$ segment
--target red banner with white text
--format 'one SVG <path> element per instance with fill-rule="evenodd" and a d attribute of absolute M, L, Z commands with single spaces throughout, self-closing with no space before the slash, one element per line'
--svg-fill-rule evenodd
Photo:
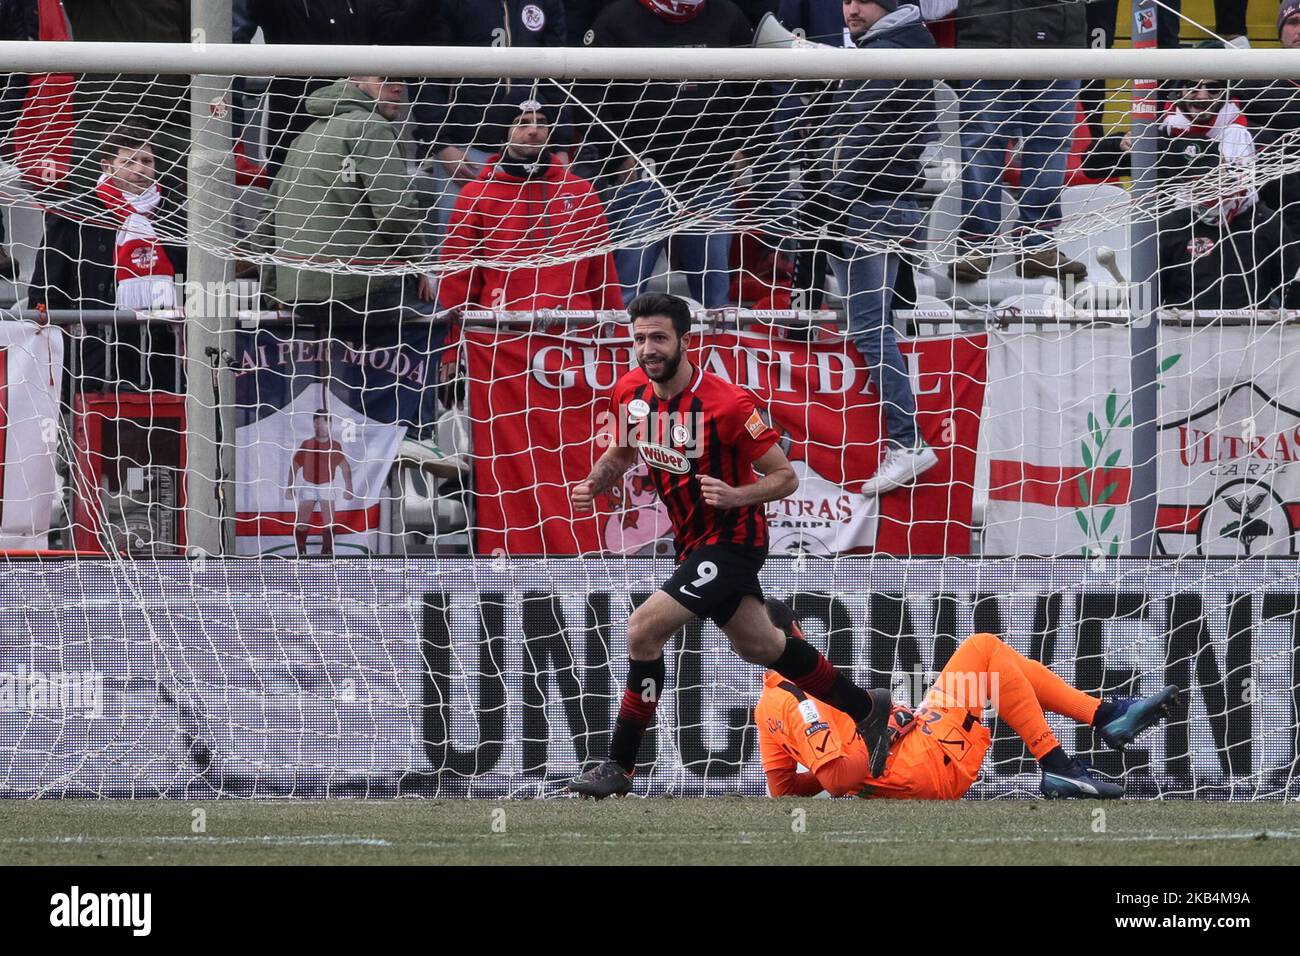
<path fill-rule="evenodd" d="M 882 417 L 878 394 L 856 349 L 842 341 L 800 343 L 752 333 L 717 333 L 694 336 L 691 361 L 753 392 L 768 413 L 802 482 L 792 497 L 768 505 L 773 552 L 821 554 L 873 551 L 903 556 L 969 554 L 975 457 L 986 376 L 986 335 L 921 339 L 901 343 L 917 399 L 919 428 L 940 459 L 916 486 L 868 499 L 858 491 L 882 458 Z M 636 365 L 630 340 L 469 331 L 465 335 L 473 432 L 479 554 L 671 553 L 667 522 L 639 465 L 607 497 L 596 515 L 574 516 L 568 499 L 571 486 L 585 477 L 602 450 L 594 439 L 615 380 Z"/>

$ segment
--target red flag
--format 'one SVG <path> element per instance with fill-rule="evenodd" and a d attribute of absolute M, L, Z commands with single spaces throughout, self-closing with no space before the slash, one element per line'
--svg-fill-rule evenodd
<path fill-rule="evenodd" d="M 583 479 L 602 450 L 595 439 L 614 382 L 635 364 L 630 341 L 465 332 L 471 388 L 479 553 L 567 555 L 602 551 L 602 529 L 608 516 L 573 515 L 569 502 L 569 487 Z M 790 459 L 805 461 L 807 471 L 851 493 L 874 473 L 882 454 L 880 401 L 858 352 L 842 342 L 800 343 L 760 335 L 723 333 L 698 336 L 691 360 L 754 392 L 788 442 Z M 916 487 L 883 495 L 874 550 L 899 555 L 968 554 L 975 461 L 986 368 L 986 336 L 924 339 L 900 344 L 914 371 L 919 428 L 940 459 Z"/>
<path fill-rule="evenodd" d="M 65 177 L 69 171 L 73 136 L 75 125 L 73 102 L 76 80 L 71 73 L 31 74 L 23 107 L 12 136 L 15 163 L 26 180 L 40 189 L 54 185 Z M 38 0 L 39 41 L 70 41 L 71 33 L 60 0 Z"/>

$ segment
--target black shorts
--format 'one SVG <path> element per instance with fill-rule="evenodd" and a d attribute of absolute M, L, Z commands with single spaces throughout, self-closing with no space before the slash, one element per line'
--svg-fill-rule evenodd
<path fill-rule="evenodd" d="M 704 545 L 689 554 L 660 589 L 686 607 L 698 617 L 710 619 L 721 628 L 735 613 L 745 595 L 752 595 L 762 602 L 764 596 L 758 576 L 766 557 L 765 551 L 733 545 Z"/>

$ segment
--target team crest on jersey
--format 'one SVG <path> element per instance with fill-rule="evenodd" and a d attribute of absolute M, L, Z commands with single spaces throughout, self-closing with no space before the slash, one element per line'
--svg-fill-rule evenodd
<path fill-rule="evenodd" d="M 1212 238 L 1205 236 L 1195 236 L 1187 245 L 1187 250 L 1193 260 L 1208 254 L 1214 249 L 1216 243 Z"/>
<path fill-rule="evenodd" d="M 521 13 L 521 18 L 524 25 L 530 32 L 537 32 L 541 30 L 545 23 L 545 15 L 543 10 L 538 6 L 534 4 L 528 4 L 523 9 Z"/>
<path fill-rule="evenodd" d="M 692 436 L 689 428 L 683 424 L 675 424 L 672 429 L 672 439 L 674 444 L 681 445 L 687 445 L 691 440 Z"/>
<path fill-rule="evenodd" d="M 676 474 L 687 474 L 690 470 L 690 461 L 682 452 L 661 445 L 644 442 L 638 445 L 643 458 L 650 466 Z"/>

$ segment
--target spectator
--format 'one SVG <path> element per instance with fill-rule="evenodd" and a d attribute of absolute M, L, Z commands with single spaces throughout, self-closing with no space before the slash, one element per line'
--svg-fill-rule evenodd
<path fill-rule="evenodd" d="M 1168 104 L 1161 121 L 1161 145 L 1158 153 L 1162 180 L 1182 179 L 1186 172 L 1201 171 L 1201 158 L 1207 154 L 1215 154 L 1233 162 L 1246 163 L 1255 159 L 1255 144 L 1245 115 L 1229 93 L 1229 83 L 1222 80 L 1181 80 L 1171 86 L 1177 98 Z"/>
<path fill-rule="evenodd" d="M 152 141 L 157 132 L 129 124 L 114 131 L 102 146 L 100 161 L 102 173 L 94 206 L 80 199 L 45 214 L 45 240 L 38 254 L 28 296 L 29 307 L 56 310 L 87 310 L 170 308 L 175 304 L 173 270 L 184 270 L 185 248 L 161 244 L 156 237 L 152 218 L 161 201 Z M 131 388 L 172 390 L 177 387 L 177 344 L 173 330 L 166 325 L 137 323 L 89 324 L 85 335 L 74 341 L 80 379 L 72 387 L 89 392 Z"/>
<path fill-rule="evenodd" d="M 1220 80 L 1182 81 L 1180 98 L 1169 107 L 1161 126 L 1166 141 L 1160 153 L 1162 175 L 1185 201 L 1184 207 L 1162 218 L 1158 224 L 1161 304 L 1170 307 L 1210 310 L 1293 307 L 1300 303 L 1295 283 L 1300 266 L 1300 247 L 1281 215 L 1261 200 L 1250 169 L 1258 154 L 1244 116 L 1227 94 L 1227 84 Z"/>
<path fill-rule="evenodd" d="M 153 220 L 162 200 L 148 131 L 138 127 L 126 127 L 111 135 L 105 143 L 101 157 L 102 173 L 95 192 L 117 229 L 114 241 L 115 303 L 117 308 L 139 310 L 174 308 L 175 304 L 175 270 L 166 251 L 158 240 Z"/>
<path fill-rule="evenodd" d="M 672 220 L 685 220 L 693 230 L 675 238 L 693 297 L 711 309 L 728 305 L 731 235 L 734 207 L 733 166 L 748 135 L 771 105 L 754 103 L 753 84 L 699 82 L 639 84 L 625 81 L 599 85 L 588 92 L 601 123 L 592 125 L 582 156 L 596 182 L 613 194 L 606 204 L 616 241 L 662 233 L 639 247 L 622 247 L 615 256 L 627 301 L 639 293 L 650 277 Z M 743 47 L 751 43 L 753 31 L 743 12 L 730 0 L 616 0 L 605 7 L 591 30 L 589 45 L 600 47 Z"/>
<path fill-rule="evenodd" d="M 429 251 L 421 229 L 423 215 L 414 200 L 395 124 L 404 94 L 404 85 L 372 75 L 341 80 L 310 95 L 306 109 L 315 121 L 290 144 L 283 166 L 271 185 L 270 209 L 258 227 L 259 250 L 274 255 L 278 262 L 264 269 L 262 289 L 275 302 L 291 304 L 301 319 L 327 322 L 365 319 L 368 323 L 395 324 L 404 308 L 433 300 L 432 283 L 424 276 L 416 280 L 390 274 L 378 275 L 351 271 L 348 266 L 411 263 L 427 258 Z"/>
<path fill-rule="evenodd" d="M 233 0 L 234 42 L 251 42 L 257 28 L 261 28 L 265 42 L 269 44 L 298 44 L 361 45 L 376 42 L 368 3 L 349 0 Z M 266 150 L 268 176 L 277 174 L 294 139 L 314 121 L 305 108 L 310 94 L 336 81 L 332 78 L 304 77 L 274 77 L 267 88 L 268 112 Z"/>
<path fill-rule="evenodd" d="M 531 80 L 503 78 L 499 80 L 452 78 L 419 82 L 411 109 L 417 135 L 433 164 L 438 225 L 445 225 L 461 189 L 477 180 L 487 159 L 502 147 L 489 117 L 493 105 L 536 99 L 550 106 L 562 123 L 564 101 L 559 91 Z M 506 0 L 492 4 L 475 0 L 376 0 L 374 7 L 375 29 L 384 42 L 421 43 L 449 46 L 509 47 L 563 47 L 568 39 L 565 3 L 560 0 Z M 568 130 L 562 126 L 552 131 L 553 156 L 567 163 Z"/>
<path fill-rule="evenodd" d="M 1159 143 L 1157 147 L 1158 175 L 1163 182 L 1179 178 L 1186 167 L 1208 151 L 1217 151 L 1224 135 L 1240 136 L 1238 130 L 1247 130 L 1248 118 L 1230 92 L 1230 84 L 1221 80 L 1188 80 L 1171 81 L 1166 89 L 1171 99 L 1165 105 L 1159 125 Z M 1128 131 L 1107 135 L 1090 150 L 1085 159 L 1085 167 L 1090 174 L 1106 178 L 1130 175 L 1133 134 Z M 1245 139 L 1252 154 L 1255 148 L 1253 135 L 1246 131 Z"/>
<path fill-rule="evenodd" d="M 823 307 L 825 294 L 824 277 L 831 264 L 830 256 L 839 250 L 839 243 L 833 239 L 816 235 L 815 206 L 809 199 L 821 192 L 825 184 L 822 180 L 824 169 L 814 164 L 801 163 L 793 172 L 796 187 L 790 191 L 793 201 L 790 213 L 796 238 L 792 244 L 792 304 L 817 311 Z M 829 121 L 831 83 L 803 82 L 777 86 L 784 97 L 779 113 L 786 153 L 801 157 L 808 149 L 811 132 Z M 852 45 L 852 39 L 845 25 L 842 0 L 781 0 L 777 16 L 782 25 L 809 41 L 835 47 Z"/>
<path fill-rule="evenodd" d="M 443 308 L 463 307 L 508 310 L 566 309 L 579 310 L 622 309 L 623 301 L 612 254 L 608 253 L 609 235 L 603 208 L 590 184 L 567 170 L 547 146 L 552 126 L 542 103 L 528 100 L 519 107 L 501 135 L 506 142 L 504 151 L 487 164 L 479 179 L 460 193 L 441 252 L 443 265 L 465 260 L 488 260 L 492 265 L 476 265 L 442 277 L 438 295 Z M 501 262 L 528 262 L 575 257 L 552 265 L 503 266 Z"/>
<path fill-rule="evenodd" d="M 915 419 L 916 405 L 907 369 L 895 339 L 892 302 L 900 259 L 895 249 L 912 241 L 924 218 L 913 194 L 922 173 L 920 159 L 925 144 L 934 134 L 935 111 L 932 82 L 877 80 L 843 83 L 832 88 L 831 119 L 813 154 L 832 157 L 822 175 L 822 194 L 814 199 L 822 218 L 840 236 L 863 237 L 872 245 L 867 249 L 851 241 L 844 242 L 843 257 L 847 260 L 846 305 L 849 334 L 866 362 L 879 393 L 887 427 L 887 452 L 875 475 L 860 489 L 863 495 L 877 495 L 913 483 L 938 461 L 934 451 L 920 438 Z M 844 0 L 843 17 L 858 50 L 933 48 L 934 43 L 917 7 L 894 0 Z"/>
<path fill-rule="evenodd" d="M 1051 242 L 1049 233 L 1060 221 L 1060 197 L 1080 86 L 1078 80 L 1020 81 L 975 80 L 956 84 L 961 113 L 962 175 L 962 240 L 975 251 L 953 263 L 953 275 L 959 281 L 976 281 L 990 274 L 991 256 L 978 248 L 997 235 L 1002 219 L 1001 182 L 1009 139 L 1020 136 L 1022 144 L 1022 188 L 1020 193 L 1018 233 L 1024 237 L 1017 272 L 1025 278 L 1071 275 L 1081 279 L 1087 275 L 1087 266 L 1064 257 Z M 1086 20 L 1082 3 L 1060 1 L 1026 5 L 1009 0 L 960 0 L 957 16 L 957 47 L 964 48 L 1042 49 L 1086 46 Z"/>
<path fill-rule="evenodd" d="M 1245 176 L 1241 188 L 1222 191 L 1206 199 L 1194 199 L 1189 206 L 1163 218 L 1159 221 L 1160 297 L 1162 306 L 1206 310 L 1269 308 L 1296 308 L 1300 303 L 1295 280 L 1300 267 L 1300 246 L 1280 214 L 1263 204 Z M 1208 155 L 1202 160 L 1232 167 L 1231 151 L 1218 156 Z M 1225 148 L 1237 137 L 1228 137 Z"/>
<path fill-rule="evenodd" d="M 1294 79 L 1279 80 L 1247 85 L 1243 90 L 1244 108 L 1254 133 L 1256 145 L 1262 157 L 1281 154 L 1284 149 L 1294 153 L 1300 139 L 1300 84 Z M 1300 173 L 1292 172 L 1260 184 L 1261 197 L 1270 207 L 1279 211 L 1293 234 L 1300 236 Z M 1277 29 L 1281 46 L 1287 49 L 1300 49 L 1300 0 L 1283 0 L 1279 7 Z"/>

